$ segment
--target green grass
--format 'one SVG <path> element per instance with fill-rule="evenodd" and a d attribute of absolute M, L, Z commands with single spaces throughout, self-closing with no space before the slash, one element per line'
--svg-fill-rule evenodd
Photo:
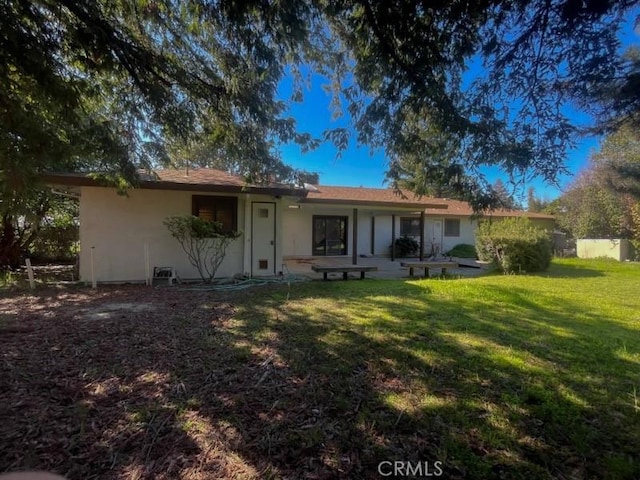
<path fill-rule="evenodd" d="M 411 461 L 413 466 L 441 462 L 446 479 L 640 479 L 640 265 L 604 261 L 556 260 L 547 273 L 526 276 L 502 275 L 455 279 L 323 281 L 257 287 L 233 293 L 138 286 L 0 291 L 0 470 L 45 470 L 63 474 L 70 480 L 89 478 L 124 478 L 361 479 L 384 478 L 377 472 L 380 462 Z M 104 304 L 133 305 L 138 302 L 155 307 L 155 311 L 124 308 L 99 318 L 90 314 L 104 311 Z"/>
<path fill-rule="evenodd" d="M 270 414 L 299 412 L 308 419 L 264 423 L 269 435 L 269 450 L 302 452 L 349 475 L 373 477 L 377 463 L 384 460 L 443 461 L 446 478 L 640 478 L 640 264 L 574 260 L 556 260 L 547 273 L 515 277 L 499 275 L 457 280 L 383 280 L 320 282 L 291 285 L 290 289 L 254 290 L 247 300 L 241 301 L 231 329 L 238 348 L 274 363 L 273 385 L 266 381 L 258 386 Z M 273 388 L 279 388 L 282 395 L 274 395 Z"/>

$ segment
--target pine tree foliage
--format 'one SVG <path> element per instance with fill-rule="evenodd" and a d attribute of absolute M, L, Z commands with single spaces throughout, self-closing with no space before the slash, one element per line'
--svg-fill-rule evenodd
<path fill-rule="evenodd" d="M 0 196 L 9 199 L 27 193 L 38 173 L 47 170 L 97 170 L 123 187 L 135 182 L 136 167 L 174 163 L 206 155 L 202 161 L 231 166 L 252 181 L 269 181 L 273 171 L 287 177 L 277 146 L 296 141 L 304 149 L 316 147 L 319 140 L 300 132 L 287 112 L 289 103 L 303 99 L 307 71 L 326 75 L 335 114 L 350 113 L 359 143 L 384 148 L 389 158 L 389 181 L 424 194 L 436 189 L 472 201 L 479 209 L 496 202 L 479 168 L 488 165 L 501 168 L 509 179 L 540 177 L 552 183 L 565 169 L 565 153 L 577 136 L 577 128 L 566 115 L 567 105 L 578 105 L 605 123 L 614 118 L 634 118 L 638 111 L 638 55 L 633 49 L 621 59 L 617 32 L 636 1 L 517 0 L 373 1 L 369 0 L 290 2 L 191 0 L 1 0 L 0 13 Z M 338 127 L 322 136 L 344 150 L 352 140 L 348 129 Z M 278 88 L 285 75 L 293 78 L 293 95 L 282 100 Z"/>

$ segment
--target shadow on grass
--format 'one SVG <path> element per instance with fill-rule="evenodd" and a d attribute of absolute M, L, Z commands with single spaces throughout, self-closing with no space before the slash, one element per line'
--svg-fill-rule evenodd
<path fill-rule="evenodd" d="M 383 478 L 378 469 L 382 461 L 422 462 L 433 474 L 439 460 L 447 478 L 636 478 L 640 473 L 637 456 L 640 419 L 625 396 L 637 382 L 638 365 L 620 355 L 618 339 L 633 353 L 639 352 L 638 332 L 593 314 L 587 306 L 568 303 L 550 305 L 525 289 L 488 285 L 483 295 L 449 296 L 431 291 L 434 280 L 418 282 L 381 281 L 311 284 L 253 290 L 227 298 L 212 294 L 136 289 L 138 301 L 154 303 L 156 312 L 119 313 L 101 320 L 89 320 L 78 314 L 80 308 L 98 308 L 104 301 L 127 301 L 129 293 L 65 298 L 56 293 L 33 299 L 20 323 L 33 331 L 0 334 L 4 347 L 0 379 L 0 464 L 5 469 L 39 468 L 53 470 L 73 478 Z"/>
<path fill-rule="evenodd" d="M 535 273 L 536 276 L 551 277 L 560 277 L 564 278 L 566 277 L 573 278 L 596 277 L 601 277 L 605 276 L 602 270 L 592 268 L 586 265 L 582 265 L 579 263 L 570 263 L 566 262 L 561 263 L 553 262 L 549 269 L 543 272 L 539 272 Z"/>

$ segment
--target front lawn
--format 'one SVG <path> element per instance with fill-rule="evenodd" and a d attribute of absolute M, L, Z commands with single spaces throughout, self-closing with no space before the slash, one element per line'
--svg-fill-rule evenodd
<path fill-rule="evenodd" d="M 140 287 L 45 291 L 0 299 L 0 419 L 0 470 L 47 469 L 75 478 L 382 478 L 396 460 L 437 472 L 436 461 L 447 478 L 640 478 L 640 265 L 601 261 L 559 260 L 544 275 L 490 276 L 469 279 L 387 280 L 312 282 L 219 293 Z"/>

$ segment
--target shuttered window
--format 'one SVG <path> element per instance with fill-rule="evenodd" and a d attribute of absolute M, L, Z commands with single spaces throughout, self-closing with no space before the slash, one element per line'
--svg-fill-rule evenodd
<path fill-rule="evenodd" d="M 228 232 L 233 232 L 237 231 L 237 197 L 208 196 L 202 195 L 194 195 L 192 198 L 192 214 L 205 220 L 218 222 L 222 224 L 223 231 Z"/>
<path fill-rule="evenodd" d="M 400 232 L 401 236 L 407 236 L 416 237 L 420 236 L 420 219 L 412 217 L 401 217 L 400 222 Z"/>
<path fill-rule="evenodd" d="M 444 232 L 444 237 L 460 237 L 460 219 L 445 219 Z"/>

